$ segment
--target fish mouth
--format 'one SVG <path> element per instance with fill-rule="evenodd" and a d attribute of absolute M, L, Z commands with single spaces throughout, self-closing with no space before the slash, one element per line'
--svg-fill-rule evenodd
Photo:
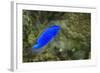
<path fill-rule="evenodd" d="M 54 27 L 51 29 L 59 30 L 60 28 L 60 26 L 56 25 L 50 27 Z"/>

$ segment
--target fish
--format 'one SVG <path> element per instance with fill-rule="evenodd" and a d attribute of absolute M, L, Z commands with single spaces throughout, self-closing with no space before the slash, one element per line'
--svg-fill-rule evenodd
<path fill-rule="evenodd" d="M 32 46 L 32 50 L 33 52 L 37 52 L 41 51 L 43 47 L 47 45 L 54 37 L 55 39 L 55 35 L 56 37 L 59 32 L 61 28 L 59 27 L 61 26 L 56 25 L 52 25 L 52 26 L 45 28 L 37 39 L 36 42 L 36 44 Z"/>

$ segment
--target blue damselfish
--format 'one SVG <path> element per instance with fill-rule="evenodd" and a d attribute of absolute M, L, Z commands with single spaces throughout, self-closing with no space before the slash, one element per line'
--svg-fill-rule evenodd
<path fill-rule="evenodd" d="M 60 26 L 56 25 L 53 25 L 49 27 L 44 29 L 43 31 L 37 39 L 36 44 L 32 46 L 32 51 L 41 49 L 49 43 L 58 33 L 60 29 Z"/>

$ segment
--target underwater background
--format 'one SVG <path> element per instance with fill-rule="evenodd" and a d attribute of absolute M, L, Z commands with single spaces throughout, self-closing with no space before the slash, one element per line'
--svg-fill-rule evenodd
<path fill-rule="evenodd" d="M 23 10 L 22 18 L 23 22 L 23 62 L 35 62 L 48 61 L 52 61 L 75 60 L 79 60 L 90 59 L 91 57 L 91 14 L 89 13 L 70 12 L 66 12 L 44 11 L 27 10 Z M 37 53 L 32 52 L 32 47 L 35 43 L 36 44 L 37 39 L 44 29 L 50 27 L 48 26 L 52 26 L 55 25 L 60 26 L 61 29 L 60 30 L 59 34 L 51 41 Z"/>

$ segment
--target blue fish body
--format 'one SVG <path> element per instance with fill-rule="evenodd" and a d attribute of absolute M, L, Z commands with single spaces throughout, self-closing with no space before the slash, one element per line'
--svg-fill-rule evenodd
<path fill-rule="evenodd" d="M 50 42 L 58 33 L 60 29 L 60 26 L 54 25 L 45 29 L 44 30 L 40 35 L 37 40 L 36 42 L 38 42 L 36 44 L 32 46 L 32 49 L 33 51 L 37 49 L 38 51 L 40 49 Z"/>

